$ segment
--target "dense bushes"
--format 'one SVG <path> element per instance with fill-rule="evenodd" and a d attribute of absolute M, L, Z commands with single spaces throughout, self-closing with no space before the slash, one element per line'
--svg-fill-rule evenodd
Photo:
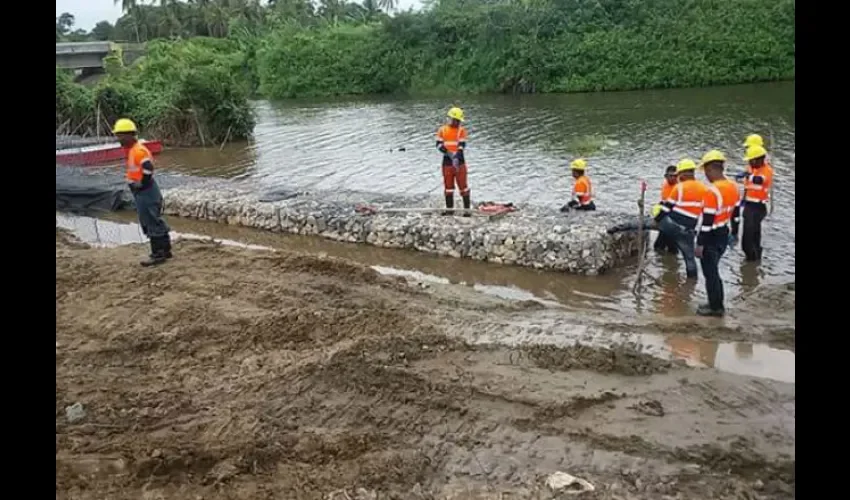
<path fill-rule="evenodd" d="M 273 32 L 264 42 L 257 55 L 260 92 L 264 95 L 276 98 L 338 94 L 368 94 L 394 92 L 405 88 L 407 84 L 403 68 L 392 49 L 392 42 L 379 25 L 342 26 L 319 29 L 307 29 L 292 27 Z"/>
<path fill-rule="evenodd" d="M 258 56 L 260 87 L 267 97 L 416 91 L 513 92 L 570 92 L 712 85 L 794 78 L 794 0 L 529 0 L 514 2 L 441 0 L 430 11 L 400 14 L 378 25 L 353 28 L 297 26 L 278 31 L 266 39 Z"/>
<path fill-rule="evenodd" d="M 143 134 L 161 139 L 173 145 L 194 145 L 217 144 L 230 140 L 244 139 L 250 135 L 254 126 L 253 111 L 248 101 L 252 80 L 245 64 L 245 56 L 231 40 L 197 38 L 178 42 L 156 41 L 150 43 L 145 57 L 132 67 L 113 71 L 92 89 L 72 83 L 70 77 L 57 69 L 57 128 L 65 132 L 87 134 L 108 133 L 108 128 L 118 117 L 129 117 L 136 121 Z"/>

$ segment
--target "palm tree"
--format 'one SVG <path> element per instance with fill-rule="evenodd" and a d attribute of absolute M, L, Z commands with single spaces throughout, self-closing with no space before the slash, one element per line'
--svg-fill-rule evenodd
<path fill-rule="evenodd" d="M 122 12 L 132 14 L 137 11 L 138 4 L 137 0 L 114 0 L 114 4 L 116 5 L 120 3 L 122 7 Z M 138 26 L 138 22 L 134 22 L 134 26 L 137 38 L 136 42 L 139 43 L 141 42 L 140 37 Z"/>
<path fill-rule="evenodd" d="M 378 6 L 383 9 L 387 12 L 393 11 L 397 8 L 398 0 L 377 0 Z"/>

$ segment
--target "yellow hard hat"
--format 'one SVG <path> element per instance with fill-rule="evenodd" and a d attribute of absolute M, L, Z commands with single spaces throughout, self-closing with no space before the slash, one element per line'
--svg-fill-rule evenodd
<path fill-rule="evenodd" d="M 676 166 L 676 175 L 685 171 L 696 170 L 696 164 L 692 160 L 688 159 L 682 159 Z"/>
<path fill-rule="evenodd" d="M 464 113 L 462 109 L 458 107 L 453 107 L 448 111 L 447 116 L 452 119 L 455 119 L 459 121 L 464 121 Z"/>
<path fill-rule="evenodd" d="M 586 161 L 583 159 L 579 158 L 574 160 L 570 163 L 570 168 L 574 170 L 579 170 L 583 171 L 586 170 L 587 166 Z"/>
<path fill-rule="evenodd" d="M 708 163 L 718 161 L 722 162 L 726 162 L 725 155 L 721 152 L 717 150 L 711 150 L 704 155 L 701 160 L 701 167 Z"/>
<path fill-rule="evenodd" d="M 762 148 L 764 144 L 763 139 L 760 135 L 754 134 L 750 134 L 752 135 L 747 136 L 743 145 L 746 147 L 757 146 L 762 146 Z"/>
<path fill-rule="evenodd" d="M 134 122 L 129 119 L 121 118 L 116 121 L 113 128 L 113 134 L 126 133 L 137 133 L 137 128 Z"/>
<path fill-rule="evenodd" d="M 748 147 L 745 154 L 744 160 L 747 161 L 766 156 L 767 152 L 765 148 L 757 145 L 753 145 Z"/>
<path fill-rule="evenodd" d="M 652 207 L 651 212 L 651 216 L 654 218 L 658 216 L 662 210 L 662 205 L 660 204 L 656 204 Z"/>

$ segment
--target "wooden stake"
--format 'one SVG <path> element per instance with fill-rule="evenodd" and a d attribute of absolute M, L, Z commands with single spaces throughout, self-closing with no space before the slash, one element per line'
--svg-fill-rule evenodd
<path fill-rule="evenodd" d="M 632 292 L 637 294 L 642 281 L 644 271 L 645 251 L 646 245 L 644 241 L 644 228 L 643 224 L 644 220 L 645 204 L 645 194 L 647 186 L 645 181 L 641 181 L 640 190 L 640 197 L 638 201 L 639 212 L 638 229 L 638 241 L 639 251 L 638 268 L 636 280 L 633 286 Z"/>

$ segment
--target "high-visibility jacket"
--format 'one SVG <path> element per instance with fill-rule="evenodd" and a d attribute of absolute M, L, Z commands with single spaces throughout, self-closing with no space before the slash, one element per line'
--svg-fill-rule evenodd
<path fill-rule="evenodd" d="M 666 200 L 662 201 L 659 217 L 670 216 L 673 221 L 689 229 L 695 229 L 699 218 L 703 210 L 703 205 L 707 188 L 704 184 L 694 179 L 678 182 L 672 189 Z"/>
<path fill-rule="evenodd" d="M 586 206 L 593 202 L 593 195 L 591 182 L 588 176 L 583 175 L 575 180 L 573 188 L 573 198 L 578 202 L 580 206 Z"/>
<path fill-rule="evenodd" d="M 672 184 L 666 180 L 662 183 L 661 192 L 661 196 L 660 200 L 662 201 L 667 200 L 675 187 L 677 183 Z"/>
<path fill-rule="evenodd" d="M 714 238 L 727 238 L 730 230 L 737 235 L 740 213 L 739 185 L 726 177 L 708 184 L 705 196 L 700 232 L 697 239 L 697 244 L 702 245 Z"/>
<path fill-rule="evenodd" d="M 765 204 L 768 202 L 773 179 L 773 169 L 768 163 L 764 163 L 763 166 L 756 168 L 749 167 L 749 174 L 744 180 L 744 201 L 752 203 L 760 203 Z"/>
<path fill-rule="evenodd" d="M 453 154 L 464 149 L 466 145 L 467 135 L 467 131 L 463 126 L 453 127 L 449 125 L 444 125 L 438 129 L 436 138 L 438 149 L 445 148 L 448 153 Z"/>
<path fill-rule="evenodd" d="M 131 183 L 135 182 L 142 183 L 144 175 L 153 176 L 152 165 L 152 156 L 149 150 L 140 142 L 136 142 L 127 152 L 126 169 L 126 180 Z M 147 162 L 147 166 L 143 165 Z"/>

